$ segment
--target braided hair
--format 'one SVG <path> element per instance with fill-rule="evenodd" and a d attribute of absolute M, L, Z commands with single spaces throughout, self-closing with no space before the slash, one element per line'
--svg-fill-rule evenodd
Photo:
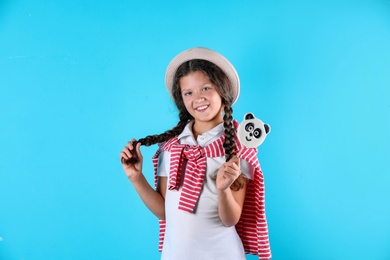
<path fill-rule="evenodd" d="M 236 153 L 236 144 L 234 136 L 235 132 L 232 122 L 233 118 L 233 111 L 232 106 L 234 99 L 231 83 L 225 73 L 215 64 L 206 60 L 194 59 L 185 62 L 178 67 L 174 77 L 172 89 L 172 96 L 176 106 L 179 111 L 179 121 L 177 125 L 161 134 L 157 135 L 150 135 L 140 139 L 134 143 L 134 145 L 139 142 L 142 145 L 149 146 L 166 141 L 178 135 L 183 131 L 185 127 L 193 118 L 187 110 L 184 104 L 180 87 L 180 79 L 185 76 L 193 72 L 199 71 L 205 74 L 213 85 L 216 87 L 216 90 L 221 97 L 224 108 L 223 124 L 225 137 L 223 147 L 225 151 L 225 158 L 228 162 Z M 245 180 L 242 174 L 231 186 L 231 190 L 239 190 L 244 186 Z M 138 159 L 134 150 L 132 158 L 125 162 L 127 163 L 135 163 Z"/>

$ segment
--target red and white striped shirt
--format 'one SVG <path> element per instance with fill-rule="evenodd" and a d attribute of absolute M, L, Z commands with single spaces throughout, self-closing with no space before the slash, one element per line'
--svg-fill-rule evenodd
<path fill-rule="evenodd" d="M 205 147 L 179 144 L 177 136 L 159 145 L 159 149 L 153 157 L 153 161 L 156 180 L 157 182 L 157 177 L 158 157 L 162 151 L 168 151 L 171 153 L 168 189 L 173 190 L 178 190 L 180 181 L 182 182 L 182 190 L 178 207 L 181 210 L 192 213 L 199 198 L 201 191 L 206 170 L 206 158 L 219 157 L 224 156 L 224 151 L 223 147 L 224 135 Z M 237 149 L 241 151 L 240 158 L 250 164 L 255 170 L 253 180 L 247 184 L 247 192 L 241 217 L 236 226 L 236 230 L 240 237 L 246 253 L 251 254 L 258 255 L 260 259 L 270 259 L 271 255 L 265 211 L 264 179 L 257 156 L 257 148 L 244 148 L 236 137 Z M 159 251 L 162 251 L 166 224 L 165 220 L 160 220 L 160 236 Z M 181 176 L 180 174 L 184 160 L 187 160 L 184 179 L 180 180 Z M 234 121 L 234 126 L 237 130 L 238 122 Z"/>

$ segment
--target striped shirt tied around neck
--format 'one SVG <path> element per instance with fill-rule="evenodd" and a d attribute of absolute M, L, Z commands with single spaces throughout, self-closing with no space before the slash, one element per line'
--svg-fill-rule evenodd
<path fill-rule="evenodd" d="M 171 153 L 168 190 L 179 190 L 182 168 L 186 159 L 188 160 L 185 171 L 181 195 L 178 208 L 187 212 L 193 213 L 197 202 L 201 192 L 206 171 L 206 163 L 207 157 L 219 157 L 225 155 L 223 144 L 225 137 L 223 134 L 219 139 L 205 147 L 179 144 L 177 136 L 164 143 L 159 144 L 159 148 L 152 159 L 154 167 L 155 179 L 155 186 L 157 183 L 158 157 L 162 151 L 167 151 Z M 235 135 L 235 139 L 237 146 L 237 151 L 241 150 L 240 159 L 244 160 L 254 167 L 255 172 L 252 180 L 248 182 L 246 195 L 240 220 L 235 227 L 244 247 L 246 254 L 258 255 L 259 259 L 268 259 L 272 258 L 269 240 L 268 228 L 265 211 L 265 196 L 264 177 L 257 156 L 257 148 L 247 148 L 241 144 Z M 162 252 L 166 225 L 166 220 L 159 220 L 160 229 L 159 242 L 159 251 Z M 233 125 L 236 131 L 239 125 L 237 121 L 233 119 Z"/>
<path fill-rule="evenodd" d="M 193 212 L 201 192 L 206 172 L 206 158 L 220 157 L 225 155 L 222 148 L 224 138 L 220 138 L 203 148 L 200 146 L 183 145 L 178 143 L 178 138 L 174 137 L 163 145 L 162 149 L 170 150 L 171 154 L 170 165 L 170 179 L 168 189 L 171 190 L 178 190 L 182 175 L 180 174 L 183 167 L 183 163 L 187 160 L 180 199 L 178 209 L 191 213 Z"/>

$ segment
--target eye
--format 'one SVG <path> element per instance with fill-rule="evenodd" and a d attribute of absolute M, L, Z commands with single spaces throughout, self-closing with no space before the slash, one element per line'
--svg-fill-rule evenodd
<path fill-rule="evenodd" d="M 260 128 L 256 128 L 253 133 L 253 136 L 258 139 L 259 138 L 261 137 L 262 133 L 261 129 Z"/>
<path fill-rule="evenodd" d="M 210 90 L 210 87 L 206 87 L 202 88 L 202 91 L 206 91 Z"/>
<path fill-rule="evenodd" d="M 189 96 L 193 93 L 191 92 L 185 92 L 184 91 L 183 96 Z"/>
<path fill-rule="evenodd" d="M 252 132 L 254 129 L 254 124 L 253 123 L 249 123 L 245 125 L 245 130 L 248 132 Z"/>

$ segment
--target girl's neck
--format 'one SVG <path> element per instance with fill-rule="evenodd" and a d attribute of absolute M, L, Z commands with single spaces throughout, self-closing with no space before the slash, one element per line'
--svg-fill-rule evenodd
<path fill-rule="evenodd" d="M 192 126 L 192 132 L 194 136 L 194 137 L 196 140 L 198 136 L 212 129 L 218 125 L 223 122 L 223 120 L 217 121 L 202 122 L 198 121 L 195 120 Z"/>

